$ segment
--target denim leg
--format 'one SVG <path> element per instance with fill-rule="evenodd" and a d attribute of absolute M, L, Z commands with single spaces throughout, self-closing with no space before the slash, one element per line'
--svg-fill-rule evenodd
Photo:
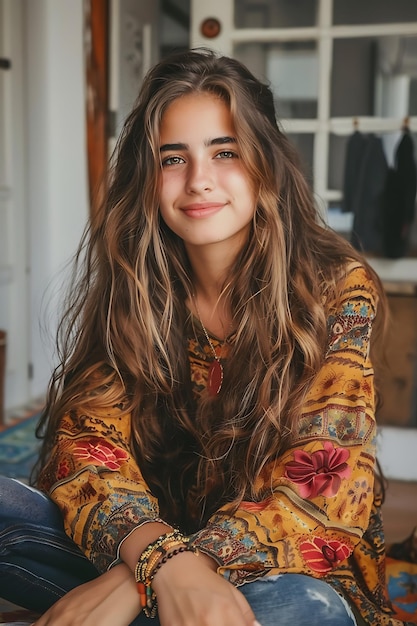
<path fill-rule="evenodd" d="M 286 574 L 278 576 L 270 576 L 244 585 L 239 588 L 248 601 L 256 616 L 258 622 L 263 626 L 356 626 L 357 622 L 346 600 L 340 597 L 332 587 L 325 582 L 305 575 L 295 574 Z"/>
<path fill-rule="evenodd" d="M 358 626 L 355 618 L 346 600 L 338 595 L 331 586 L 324 582 L 305 575 L 291 574 L 287 574 L 279 576 L 271 576 L 240 586 L 239 590 L 246 598 L 255 614 L 257 621 L 263 626 Z M 130 626 L 145 626 L 151 622 L 142 613 Z M 152 621 L 152 626 L 160 626 L 157 618 Z"/>
<path fill-rule="evenodd" d="M 16 480 L 0 476 L 0 588 L 2 597 L 23 607 L 42 613 L 72 588 L 96 577 L 99 573 L 64 532 L 61 514 L 55 504 L 42 493 Z"/>
<path fill-rule="evenodd" d="M 96 577 L 98 572 L 65 533 L 60 512 L 54 503 L 43 494 L 13 479 L 0 476 L 0 588 L 2 597 L 21 606 L 42 613 L 69 590 Z M 297 574 L 287 574 L 280 576 L 266 577 L 239 587 L 251 606 L 261 626 L 356 626 L 356 621 L 347 603 L 324 581 Z M 150 621 L 142 614 L 133 622 L 134 626 L 148 625 Z M 152 621 L 152 626 L 160 626 L 157 618 Z"/>

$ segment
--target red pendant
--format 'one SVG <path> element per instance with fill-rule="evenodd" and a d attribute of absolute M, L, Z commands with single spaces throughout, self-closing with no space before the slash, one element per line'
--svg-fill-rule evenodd
<path fill-rule="evenodd" d="M 208 374 L 208 391 L 210 396 L 214 396 L 218 394 L 221 388 L 223 380 L 223 368 L 221 363 L 216 359 L 211 363 Z"/>

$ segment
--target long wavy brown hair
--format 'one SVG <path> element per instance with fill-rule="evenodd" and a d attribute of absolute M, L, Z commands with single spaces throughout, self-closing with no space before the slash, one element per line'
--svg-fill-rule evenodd
<path fill-rule="evenodd" d="M 192 50 L 164 59 L 148 73 L 134 107 L 126 121 L 111 162 L 110 184 L 103 206 L 88 227 L 76 255 L 73 280 L 58 333 L 59 363 L 52 376 L 39 432 L 45 432 L 40 465 L 48 459 L 60 418 L 67 412 L 83 412 L 118 405 L 132 424 L 131 449 L 166 518 L 177 523 L 183 519 L 187 493 L 193 486 L 200 524 L 218 506 L 229 503 L 232 510 L 244 498 L 259 498 L 255 485 L 260 474 L 287 446 L 311 381 L 322 365 L 328 331 L 326 323 L 330 307 L 338 300 L 337 285 L 344 266 L 354 259 L 364 264 L 363 257 L 342 238 L 321 223 L 313 196 L 290 141 L 277 124 L 272 91 L 236 60 L 219 56 L 207 50 Z M 217 397 L 195 402 L 191 387 L 185 328 L 190 314 L 185 304 L 193 292 L 192 273 L 183 242 L 161 220 L 158 204 L 160 178 L 159 129 L 164 112 L 175 99 L 198 91 L 217 95 L 228 105 L 233 120 L 240 157 L 257 192 L 257 207 L 249 240 L 238 255 L 224 285 L 224 294 L 230 300 L 236 335 L 224 369 L 223 387 Z M 382 300 L 383 294 L 378 278 L 368 266 Z"/>

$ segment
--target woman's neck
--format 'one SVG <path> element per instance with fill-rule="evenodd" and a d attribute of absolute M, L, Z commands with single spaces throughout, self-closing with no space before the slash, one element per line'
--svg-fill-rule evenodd
<path fill-rule="evenodd" d="M 193 301 L 187 303 L 192 312 L 202 323 L 208 332 L 220 339 L 226 338 L 234 330 L 229 298 L 228 279 L 230 275 L 230 271 L 235 259 L 235 252 L 226 246 L 214 244 L 210 246 L 187 247 L 187 252 L 193 273 Z"/>
<path fill-rule="evenodd" d="M 213 266 L 201 264 L 192 264 L 194 277 L 193 280 L 193 297 L 187 304 L 194 315 L 203 325 L 209 333 L 220 339 L 226 338 L 231 332 L 233 328 L 232 318 L 228 293 L 227 282 L 225 282 L 225 272 L 221 271 L 214 271 Z"/>
<path fill-rule="evenodd" d="M 200 322 L 210 335 L 222 340 L 227 338 L 231 333 L 233 329 L 233 324 L 229 306 L 224 297 L 216 298 L 208 298 L 200 292 L 196 291 L 193 295 L 191 302 L 187 303 L 194 316 L 201 321 Z"/>

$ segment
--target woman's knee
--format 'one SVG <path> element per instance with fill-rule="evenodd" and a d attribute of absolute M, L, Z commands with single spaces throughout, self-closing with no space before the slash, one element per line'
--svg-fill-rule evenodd
<path fill-rule="evenodd" d="M 325 582 L 305 575 L 295 574 L 286 574 L 278 576 L 270 576 L 242 586 L 240 589 L 245 596 L 262 626 L 292 626 L 296 624 L 300 626 L 356 626 L 356 621 L 352 611 L 345 599 L 341 597 L 332 587 Z"/>
<path fill-rule="evenodd" d="M 14 522 L 29 522 L 33 524 L 44 524 L 47 522 L 56 526 L 62 525 L 62 518 L 57 507 L 49 498 L 39 491 L 15 479 L 0 476 L 0 528 L 10 520 Z"/>

